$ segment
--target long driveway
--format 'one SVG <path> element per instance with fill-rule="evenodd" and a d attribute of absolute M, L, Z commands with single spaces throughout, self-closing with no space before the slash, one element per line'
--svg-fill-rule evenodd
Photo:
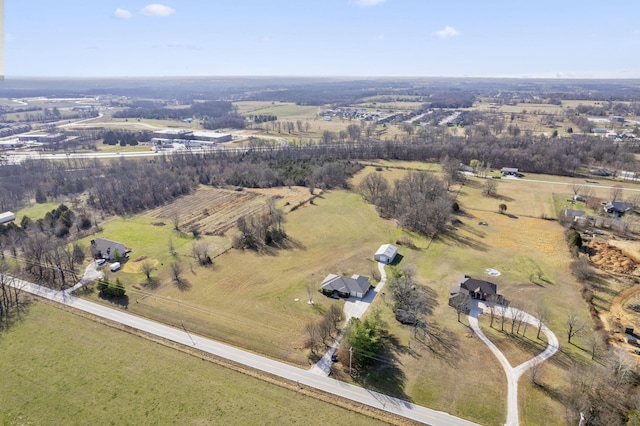
<path fill-rule="evenodd" d="M 559 344 L 557 337 L 546 325 L 542 324 L 541 330 L 547 336 L 548 346 L 544 351 L 535 357 L 515 367 L 512 366 L 504 355 L 483 333 L 478 324 L 478 317 L 483 311 L 482 306 L 476 301 L 472 301 L 473 305 L 469 314 L 469 324 L 473 330 L 478 336 L 489 348 L 498 359 L 506 373 L 508 386 L 507 399 L 507 419 L 505 426 L 519 426 L 518 398 L 517 394 L 519 378 L 525 371 L 549 358 L 558 350 Z M 539 321 L 534 317 L 526 313 L 515 308 L 507 308 L 503 311 L 498 312 L 508 318 L 511 318 L 517 315 L 524 321 L 537 326 Z"/>
<path fill-rule="evenodd" d="M 223 344 L 212 340 L 152 321 L 112 308 L 84 300 L 66 293 L 49 289 L 26 281 L 16 279 L 9 280 L 11 284 L 20 288 L 24 291 L 133 328 L 219 357 L 224 358 L 261 371 L 296 382 L 300 385 L 310 387 L 416 421 L 434 426 L 472 426 L 474 423 L 452 416 L 446 413 L 433 410 L 396 398 L 355 386 L 296 367 Z"/>
<path fill-rule="evenodd" d="M 386 281 L 386 277 L 385 264 L 378 262 L 378 268 L 381 278 L 379 282 L 375 288 L 367 293 L 363 299 L 352 297 L 345 301 L 344 310 L 347 323 L 351 317 L 361 318 L 375 298 L 382 290 Z M 340 344 L 344 336 L 345 328 L 338 335 L 335 340 L 320 360 L 311 367 L 309 371 L 326 376 L 330 375 L 332 364 L 332 358 Z"/>

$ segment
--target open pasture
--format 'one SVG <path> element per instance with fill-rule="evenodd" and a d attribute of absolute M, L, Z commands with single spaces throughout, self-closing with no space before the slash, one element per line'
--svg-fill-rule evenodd
<path fill-rule="evenodd" d="M 329 424 L 339 418 L 341 424 L 366 425 L 383 423 L 376 420 L 239 372 L 233 371 L 202 359 L 41 303 L 35 303 L 14 327 L 0 334 L 0 352 L 5 370 L 0 386 L 3 397 L 0 423 L 8 425 L 19 424 L 85 424 L 89 418 L 93 424 L 185 424 L 204 425 L 227 424 Z"/>

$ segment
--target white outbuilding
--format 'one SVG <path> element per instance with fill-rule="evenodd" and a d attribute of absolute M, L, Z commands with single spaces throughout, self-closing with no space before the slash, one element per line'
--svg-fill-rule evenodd
<path fill-rule="evenodd" d="M 379 262 L 386 264 L 392 263 L 397 254 L 397 247 L 391 244 L 385 244 L 380 246 L 380 247 L 374 255 L 374 259 Z"/>
<path fill-rule="evenodd" d="M 13 221 L 16 219 L 15 214 L 9 211 L 8 212 L 0 213 L 0 224 L 2 224 Z"/>

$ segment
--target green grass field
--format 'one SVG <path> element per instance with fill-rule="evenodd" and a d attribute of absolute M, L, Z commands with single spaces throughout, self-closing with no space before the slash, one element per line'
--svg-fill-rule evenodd
<path fill-rule="evenodd" d="M 0 385 L 0 391 L 3 396 L 0 423 L 6 425 L 82 425 L 90 422 L 97 425 L 118 424 L 179 424 L 183 425 L 252 424 L 278 425 L 289 424 L 329 424 L 333 423 L 359 425 L 383 423 L 299 393 L 217 365 L 199 358 L 89 320 L 36 301 L 16 325 L 0 334 L 0 356 L 3 360 L 4 373 Z"/>

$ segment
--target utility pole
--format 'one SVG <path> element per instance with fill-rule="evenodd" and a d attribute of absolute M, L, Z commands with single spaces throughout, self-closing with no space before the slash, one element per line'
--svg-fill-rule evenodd
<path fill-rule="evenodd" d="M 192 342 L 193 345 L 196 346 L 196 342 L 195 342 L 190 334 L 184 325 L 183 319 L 184 317 L 181 307 L 180 299 L 178 299 L 179 310 L 181 315 L 181 325 L 183 329 L 188 336 Z"/>
<path fill-rule="evenodd" d="M 354 347 L 350 346 L 349 353 L 349 373 L 350 377 L 352 373 L 352 356 L 353 348 Z"/>

